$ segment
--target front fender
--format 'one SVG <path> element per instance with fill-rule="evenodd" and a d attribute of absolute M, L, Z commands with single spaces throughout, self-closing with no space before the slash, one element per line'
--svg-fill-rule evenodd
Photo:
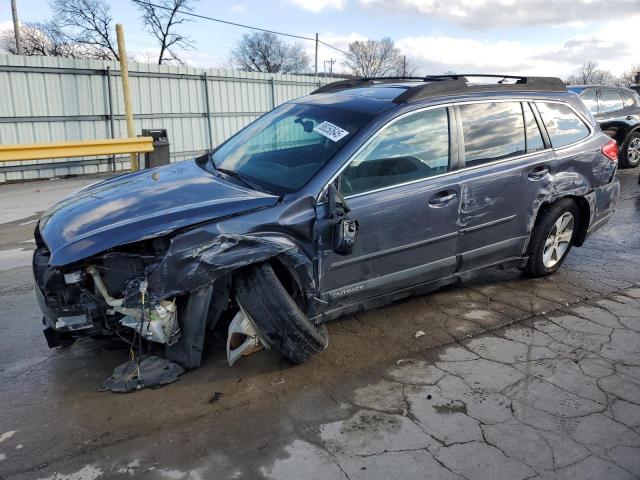
<path fill-rule="evenodd" d="M 313 262 L 302 251 L 293 240 L 281 234 L 229 234 L 219 232 L 207 226 L 179 234 L 173 237 L 168 250 L 160 262 L 148 276 L 148 284 L 149 294 L 158 299 L 168 298 L 199 290 L 219 278 L 235 270 L 256 263 L 267 261 L 276 257 L 288 268 L 295 272 L 301 287 L 307 296 L 315 297 L 316 289 L 313 274 Z"/>

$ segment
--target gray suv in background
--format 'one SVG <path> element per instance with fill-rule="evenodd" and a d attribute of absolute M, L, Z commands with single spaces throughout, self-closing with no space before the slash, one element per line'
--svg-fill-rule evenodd
<path fill-rule="evenodd" d="M 246 351 L 261 345 L 277 350 L 294 362 L 303 362 L 327 346 L 328 337 L 323 323 L 346 313 L 381 306 L 398 299 L 464 280 L 487 268 L 517 268 L 536 278 L 557 271 L 573 246 L 579 246 L 611 217 L 618 194 L 616 142 L 605 135 L 579 98 L 557 78 L 449 75 L 420 78 L 364 78 L 332 83 L 267 113 L 210 153 L 196 159 L 109 179 L 73 194 L 44 214 L 37 228 L 33 268 L 49 346 L 64 345 L 83 335 L 120 335 L 130 342 L 164 348 L 167 358 L 188 367 L 199 366 L 205 333 L 217 325 L 227 329 L 227 352 L 230 364 Z"/>

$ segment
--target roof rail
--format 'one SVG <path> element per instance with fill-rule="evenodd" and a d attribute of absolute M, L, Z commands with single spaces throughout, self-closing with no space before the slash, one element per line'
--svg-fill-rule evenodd
<path fill-rule="evenodd" d="M 566 92 L 566 87 L 561 79 L 554 77 L 534 77 L 503 75 L 471 74 L 455 74 L 449 75 L 428 76 L 424 78 L 428 83 L 409 88 L 403 93 L 394 99 L 394 103 L 410 103 L 432 97 L 448 95 L 482 92 L 518 91 L 541 92 Z M 469 83 L 468 77 L 493 78 L 500 78 L 499 83 L 479 84 Z M 506 79 L 515 80 L 515 83 L 504 83 Z"/>
<path fill-rule="evenodd" d="M 395 76 L 391 77 L 359 77 L 351 79 L 334 82 L 324 85 L 310 93 L 312 94 L 327 93 L 353 88 L 364 87 L 373 85 L 375 82 L 382 83 L 392 83 L 404 80 L 423 81 L 425 77 Z"/>
<path fill-rule="evenodd" d="M 498 92 L 507 90 L 545 92 L 565 92 L 566 88 L 562 80 L 556 77 L 540 77 L 488 74 L 448 74 L 444 75 L 430 75 L 423 77 L 364 77 L 330 83 L 315 90 L 311 94 L 334 92 L 352 88 L 372 86 L 376 83 L 394 83 L 400 81 L 419 81 L 424 83 L 411 87 L 394 99 L 394 103 L 410 103 L 432 97 L 478 92 Z M 468 77 L 491 78 L 501 79 L 496 83 L 482 84 L 474 84 L 469 82 Z M 506 83 L 505 80 L 517 80 L 513 83 Z"/>

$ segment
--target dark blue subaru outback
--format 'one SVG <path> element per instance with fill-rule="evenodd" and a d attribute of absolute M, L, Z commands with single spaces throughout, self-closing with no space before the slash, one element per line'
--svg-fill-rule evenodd
<path fill-rule="evenodd" d="M 612 215 L 619 190 L 616 142 L 604 135 L 580 99 L 557 78 L 449 75 L 420 78 L 356 79 L 330 84 L 267 113 L 207 155 L 192 160 L 109 179 L 71 194 L 44 214 L 35 231 L 37 246 L 33 262 L 37 297 L 44 316 L 45 335 L 51 347 L 71 344 L 78 336 L 120 336 L 163 351 L 168 359 L 187 367 L 199 366 L 205 333 L 217 324 L 228 327 L 227 353 L 230 363 L 259 346 L 275 349 L 294 362 L 304 362 L 328 345 L 325 322 L 348 312 L 372 308 L 458 282 L 488 267 L 518 268 L 536 278 L 558 270 L 573 245 L 579 246 Z"/>

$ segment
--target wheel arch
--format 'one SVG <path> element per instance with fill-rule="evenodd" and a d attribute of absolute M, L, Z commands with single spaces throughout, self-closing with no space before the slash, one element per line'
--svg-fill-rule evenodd
<path fill-rule="evenodd" d="M 544 212 L 552 205 L 558 201 L 567 198 L 573 200 L 577 205 L 579 210 L 578 229 L 574 245 L 579 247 L 583 244 L 586 238 L 593 213 L 593 208 L 592 204 L 594 200 L 590 194 L 584 195 L 580 195 L 573 193 L 568 193 L 564 195 L 547 198 L 541 202 L 535 213 L 535 218 L 530 227 L 528 232 L 528 236 L 524 251 L 526 256 L 528 255 L 531 238 Z"/>
<path fill-rule="evenodd" d="M 638 124 L 623 131 L 622 139 L 619 142 L 619 146 L 622 147 L 622 146 L 627 140 L 631 134 L 636 133 L 640 133 L 640 124 Z"/>

